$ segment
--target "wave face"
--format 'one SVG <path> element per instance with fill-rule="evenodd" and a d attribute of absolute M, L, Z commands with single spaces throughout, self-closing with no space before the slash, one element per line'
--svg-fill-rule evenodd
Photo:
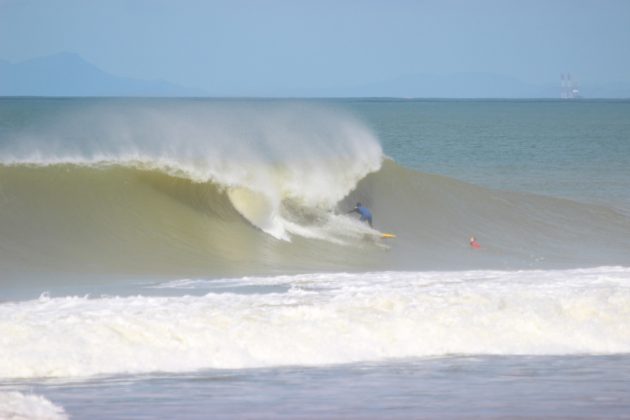
<path fill-rule="evenodd" d="M 160 288 L 208 292 L 201 296 L 155 297 L 138 296 L 89 298 L 85 297 L 42 298 L 0 305 L 0 343 L 4 351 L 0 363 L 0 378 L 84 377 L 93 375 L 152 372 L 183 372 L 211 368 L 244 368 L 289 365 L 318 365 L 457 354 L 514 355 L 611 354 L 630 352 L 630 268 L 604 267 L 584 270 L 429 272 L 387 272 L 352 274 L 317 274 L 229 280 L 224 283 L 232 289 L 221 290 L 216 280 L 181 280 L 159 284 Z M 238 288 L 255 287 L 251 293 L 236 293 L 229 291 Z"/>
<path fill-rule="evenodd" d="M 363 123 L 342 110 L 295 102 L 165 101 L 25 101 L 12 104 L 10 116 L 5 114 L 0 136 L 0 260 L 8 283 L 37 278 L 65 283 L 72 277 L 109 280 L 118 277 L 177 278 L 330 271 L 391 269 L 402 270 L 439 269 L 568 267 L 630 264 L 630 218 L 605 207 L 552 198 L 490 190 L 440 176 L 408 170 L 385 158 L 377 138 Z M 372 208 L 377 230 L 399 234 L 395 240 L 381 241 L 379 233 L 345 214 L 359 200 Z M 477 252 L 468 248 L 468 237 L 474 234 L 483 246 Z"/>
<path fill-rule="evenodd" d="M 184 103 L 139 102 L 126 103 L 90 102 L 65 109 L 64 104 L 41 104 L 32 120 L 3 134 L 0 146 L 0 216 L 4 262 L 16 272 L 25 267 L 46 272 L 52 270 L 84 272 L 180 273 L 183 266 L 193 273 L 232 273 L 274 266 L 307 266 L 326 245 L 318 243 L 304 254 L 304 246 L 287 244 L 297 238 L 311 238 L 339 244 L 348 236 L 355 238 L 367 228 L 347 218 L 335 217 L 331 210 L 369 173 L 379 169 L 383 160 L 381 146 L 369 129 L 348 114 L 300 104 Z M 314 267 L 333 266 L 342 259 L 331 253 Z"/>
<path fill-rule="evenodd" d="M 275 237 L 287 239 L 287 227 L 279 214 L 284 202 L 289 201 L 302 206 L 329 209 L 347 194 L 362 177 L 380 167 L 382 151 L 378 142 L 371 132 L 349 116 L 306 106 L 260 105 L 171 104 L 167 106 L 158 103 L 151 106 L 125 106 L 111 107 L 101 104 L 77 111 L 13 138 L 0 151 L 1 161 L 6 164 L 23 164 L 45 166 L 70 164 L 92 168 L 118 166 L 157 171 L 199 183 L 211 183 L 222 189 L 226 189 L 234 207 L 253 224 Z"/>

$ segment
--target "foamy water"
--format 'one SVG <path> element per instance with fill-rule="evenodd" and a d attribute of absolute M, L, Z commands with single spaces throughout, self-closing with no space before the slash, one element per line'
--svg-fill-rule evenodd
<path fill-rule="evenodd" d="M 68 417 L 62 408 L 52 403 L 42 396 L 17 392 L 4 392 L 0 391 L 0 418 L 8 420 L 66 420 Z"/>
<path fill-rule="evenodd" d="M 630 268 L 603 268 L 582 270 L 502 272 L 498 271 L 335 274 L 318 274 L 234 280 L 230 286 L 283 286 L 287 292 L 243 293 L 213 291 L 202 296 L 156 297 L 43 297 L 38 300 L 3 304 L 0 309 L 0 341 L 4 356 L 0 360 L 0 376 L 7 378 L 80 377 L 103 374 L 193 371 L 206 368 L 227 369 L 290 365 L 322 365 L 456 354 L 517 355 L 610 354 L 630 352 Z M 177 281 L 159 286 L 173 288 L 213 288 L 213 281 Z"/>

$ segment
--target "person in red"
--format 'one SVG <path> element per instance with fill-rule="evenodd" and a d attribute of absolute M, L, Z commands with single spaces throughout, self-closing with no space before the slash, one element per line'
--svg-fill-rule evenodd
<path fill-rule="evenodd" d="M 476 240 L 474 236 L 471 236 L 470 241 L 470 246 L 474 249 L 479 249 L 481 247 L 479 243 Z"/>

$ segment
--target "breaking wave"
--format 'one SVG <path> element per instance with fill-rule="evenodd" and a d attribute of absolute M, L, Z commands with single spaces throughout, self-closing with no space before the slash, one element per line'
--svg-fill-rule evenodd
<path fill-rule="evenodd" d="M 445 177 L 409 170 L 384 157 L 379 141 L 366 124 L 344 111 L 297 103 L 252 102 L 138 101 L 125 102 L 87 101 L 81 108 L 61 101 L 33 113 L 33 102 L 23 125 L 0 131 L 0 261 L 9 285 L 40 278 L 48 282 L 80 281 L 86 275 L 96 282 L 128 277 L 159 278 L 235 276 L 321 271 L 501 268 L 505 269 L 552 268 L 630 264 L 630 218 L 610 208 L 548 197 L 490 190 Z M 375 230 L 346 214 L 357 200 L 366 204 L 374 213 Z M 474 234 L 483 246 L 478 252 L 469 249 L 468 238 Z M 398 234 L 395 240 L 381 240 L 380 231 Z"/>
<path fill-rule="evenodd" d="M 287 365 L 317 365 L 458 354 L 513 355 L 609 354 L 630 352 L 630 268 L 603 267 L 586 270 L 425 272 L 400 272 L 317 274 L 229 280 L 231 287 L 258 287 L 253 293 L 238 293 L 217 289 L 215 280 L 183 280 L 157 285 L 163 288 L 211 290 L 202 296 L 155 297 L 42 297 L 35 300 L 0 305 L 0 327 L 3 356 L 0 360 L 0 378 L 84 377 L 93 375 L 153 372 L 183 372 L 209 368 L 232 369 Z"/>

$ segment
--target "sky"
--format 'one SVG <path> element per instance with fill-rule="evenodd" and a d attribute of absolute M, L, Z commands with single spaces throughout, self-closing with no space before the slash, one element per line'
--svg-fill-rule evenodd
<path fill-rule="evenodd" d="M 280 89 L 293 88 L 323 89 L 372 83 L 418 74 L 448 75 L 453 73 L 484 72 L 510 76 L 528 83 L 558 83 L 560 73 L 569 72 L 583 82 L 630 82 L 630 0 L 257 0 L 0 0 L 0 59 L 15 62 L 61 52 L 74 52 L 107 72 L 128 77 L 163 80 L 216 93 L 241 94 L 272 94 Z"/>

